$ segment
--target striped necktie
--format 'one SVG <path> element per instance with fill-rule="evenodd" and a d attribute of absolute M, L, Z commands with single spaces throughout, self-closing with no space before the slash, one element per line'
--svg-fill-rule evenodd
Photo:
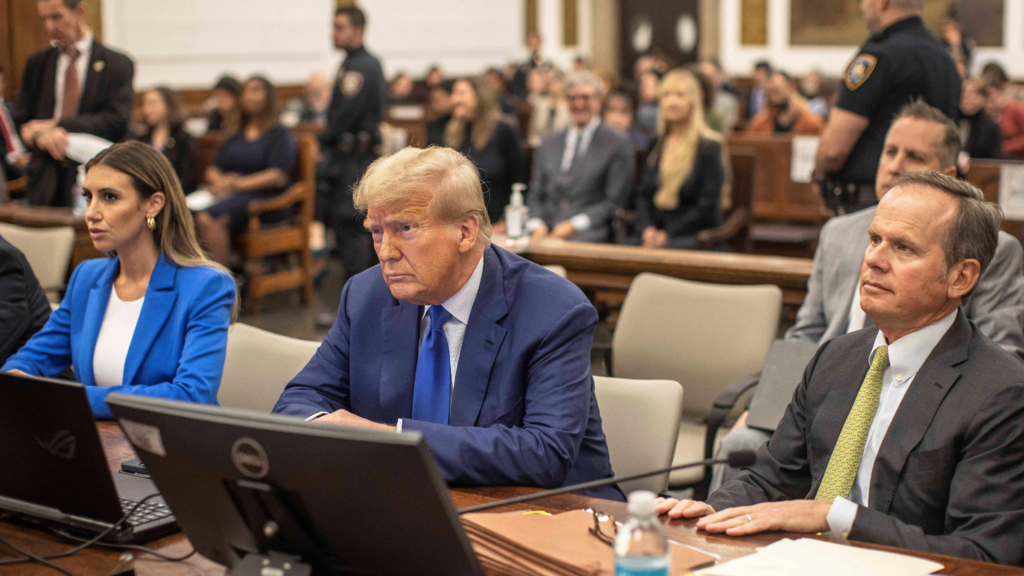
<path fill-rule="evenodd" d="M 838 497 L 848 497 L 858 472 L 869 432 L 879 404 L 883 375 L 889 364 L 887 345 L 877 347 L 873 360 L 843 427 L 835 448 L 830 458 L 823 478 L 815 499 L 831 501 Z"/>

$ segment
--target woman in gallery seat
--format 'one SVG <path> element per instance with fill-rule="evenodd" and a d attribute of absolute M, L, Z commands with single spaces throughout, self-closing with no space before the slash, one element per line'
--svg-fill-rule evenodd
<path fill-rule="evenodd" d="M 248 222 L 247 208 L 251 201 L 277 196 L 288 187 L 297 156 L 297 144 L 292 132 L 279 121 L 274 88 L 265 77 L 254 76 L 243 84 L 237 117 L 230 120 L 225 139 L 221 145 L 212 164 L 206 169 L 205 188 L 218 199 L 216 203 L 196 215 L 196 224 L 200 239 L 213 260 L 227 267 L 229 261 L 231 246 L 231 235 L 243 232 Z M 264 221 L 272 222 L 286 218 L 289 214 L 285 211 L 263 215 Z"/>
<path fill-rule="evenodd" d="M 83 195 L 87 203 L 84 215 L 95 248 L 114 257 L 84 261 L 75 269 L 62 302 L 46 323 L 0 370 L 52 378 L 72 366 L 76 379 L 84 385 L 96 418 L 112 418 L 105 400 L 110 391 L 215 405 L 225 359 L 228 329 L 236 309 L 236 287 L 229 273 L 205 257 L 198 244 L 181 187 L 168 160 L 151 147 L 139 142 L 124 142 L 105 150 L 88 163 Z"/>
<path fill-rule="evenodd" d="M 195 141 L 190 134 L 182 128 L 184 120 L 179 99 L 176 93 L 167 87 L 159 86 L 144 93 L 142 103 L 142 120 L 147 128 L 136 139 L 150 145 L 167 157 L 179 179 L 185 194 L 191 193 L 196 187 L 196 164 L 198 151 Z"/>
<path fill-rule="evenodd" d="M 491 222 L 496 224 L 503 221 L 504 209 L 509 202 L 513 183 L 524 183 L 529 180 L 525 157 L 516 128 L 503 121 L 498 98 L 491 81 L 484 77 L 460 78 L 454 83 L 452 95 L 453 115 L 446 128 L 445 135 L 445 144 L 467 156 L 477 166 L 484 189 L 488 212 Z M 503 224 L 496 227 L 499 232 L 503 231 Z"/>
<path fill-rule="evenodd" d="M 639 243 L 646 248 L 696 249 L 698 232 L 721 225 L 720 199 L 725 176 L 720 137 L 705 126 L 700 84 L 689 71 L 673 70 L 662 79 L 658 89 L 659 105 L 656 138 L 643 169 L 641 181 L 635 194 L 638 216 Z"/>

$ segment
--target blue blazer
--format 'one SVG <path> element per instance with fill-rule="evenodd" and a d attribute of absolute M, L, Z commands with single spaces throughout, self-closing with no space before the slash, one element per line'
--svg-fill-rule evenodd
<path fill-rule="evenodd" d="M 343 289 L 337 320 L 312 360 L 286 387 L 273 412 L 303 417 L 344 408 L 368 420 L 392 424 L 403 418 L 403 430 L 422 432 L 432 450 L 443 474 L 454 485 L 515 485 L 551 488 L 613 476 L 590 369 L 592 342 L 598 315 L 579 288 L 547 270 L 494 246 L 485 251 L 482 279 L 465 334 L 454 385 L 449 426 L 411 419 L 422 307 L 393 298 L 378 266 L 352 278 Z M 623 500 L 621 491 L 614 487 L 592 491 L 594 496 Z"/>
<path fill-rule="evenodd" d="M 3 372 L 16 369 L 35 376 L 56 376 L 72 365 L 78 381 L 85 385 L 96 418 L 113 418 L 104 398 L 111 392 L 143 395 L 215 405 L 225 359 L 228 331 L 236 289 L 233 279 L 226 273 L 210 267 L 180 267 L 161 254 L 146 291 L 145 299 L 124 366 L 123 385 L 107 388 L 96 386 L 93 369 L 94 352 L 113 284 L 120 270 L 119 258 L 88 260 L 79 265 L 73 273 L 64 299 L 43 328 L 0 368 Z"/>

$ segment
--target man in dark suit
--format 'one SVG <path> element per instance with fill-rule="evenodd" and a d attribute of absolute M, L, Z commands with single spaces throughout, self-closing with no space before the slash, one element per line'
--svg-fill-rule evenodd
<path fill-rule="evenodd" d="M 407 149 L 372 164 L 355 191 L 355 206 L 367 214 L 365 225 L 370 232 L 381 264 L 354 277 L 344 287 L 337 319 L 317 353 L 285 389 L 273 411 L 323 422 L 396 432 L 415 431 L 424 435 L 447 481 L 457 484 L 556 487 L 613 476 L 590 371 L 590 351 L 598 314 L 579 289 L 551 272 L 490 244 L 491 229 L 477 169 L 469 160 L 451 148 Z M 624 500 L 617 487 L 594 490 L 592 495 Z"/>
<path fill-rule="evenodd" d="M 737 536 L 772 530 L 813 533 L 825 532 L 860 541 L 1008 564 L 1024 564 L 1019 532 L 1024 520 L 1024 372 L 1017 358 L 991 341 L 959 310 L 994 256 L 1001 217 L 997 208 L 984 202 L 981 191 L 967 183 L 933 171 L 901 175 L 877 206 L 859 283 L 861 306 L 875 325 L 824 343 L 809 364 L 784 417 L 770 442 L 760 447 L 756 464 L 712 494 L 706 503 L 663 501 L 660 508 L 673 516 L 700 517 L 697 528 Z"/>
<path fill-rule="evenodd" d="M 600 81 L 590 72 L 577 72 L 568 79 L 565 88 L 574 125 L 546 138 L 536 152 L 529 194 L 530 220 L 527 225 L 533 237 L 552 237 L 592 242 L 605 242 L 609 240 L 611 218 L 614 207 L 625 204 L 632 186 L 635 164 L 633 146 L 629 139 L 601 122 L 600 109 L 603 94 Z"/>
<path fill-rule="evenodd" d="M 0 365 L 6 362 L 9 357 L 15 353 L 37 332 L 44 326 L 49 318 L 51 309 L 45 294 L 23 254 L 0 236 Z"/>
<path fill-rule="evenodd" d="M 133 78 L 134 66 L 129 58 L 100 44 L 85 24 L 85 8 L 81 0 L 37 0 L 36 4 L 53 46 L 30 55 L 27 61 L 22 82 L 17 122 L 21 127 L 22 141 L 34 151 L 28 170 L 29 199 L 32 204 L 66 206 L 72 202 L 70 191 L 76 177 L 77 165 L 65 158 L 69 133 L 88 133 L 116 143 L 125 137 L 134 104 Z"/>

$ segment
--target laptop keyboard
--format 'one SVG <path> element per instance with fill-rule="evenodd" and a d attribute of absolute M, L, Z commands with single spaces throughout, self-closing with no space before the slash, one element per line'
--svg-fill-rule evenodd
<path fill-rule="evenodd" d="M 129 525 L 136 526 L 141 524 L 158 520 L 173 515 L 166 504 L 157 502 L 147 501 L 140 505 L 138 509 L 128 518 L 127 522 Z M 123 498 L 119 498 L 123 513 L 127 514 L 138 502 Z"/>

